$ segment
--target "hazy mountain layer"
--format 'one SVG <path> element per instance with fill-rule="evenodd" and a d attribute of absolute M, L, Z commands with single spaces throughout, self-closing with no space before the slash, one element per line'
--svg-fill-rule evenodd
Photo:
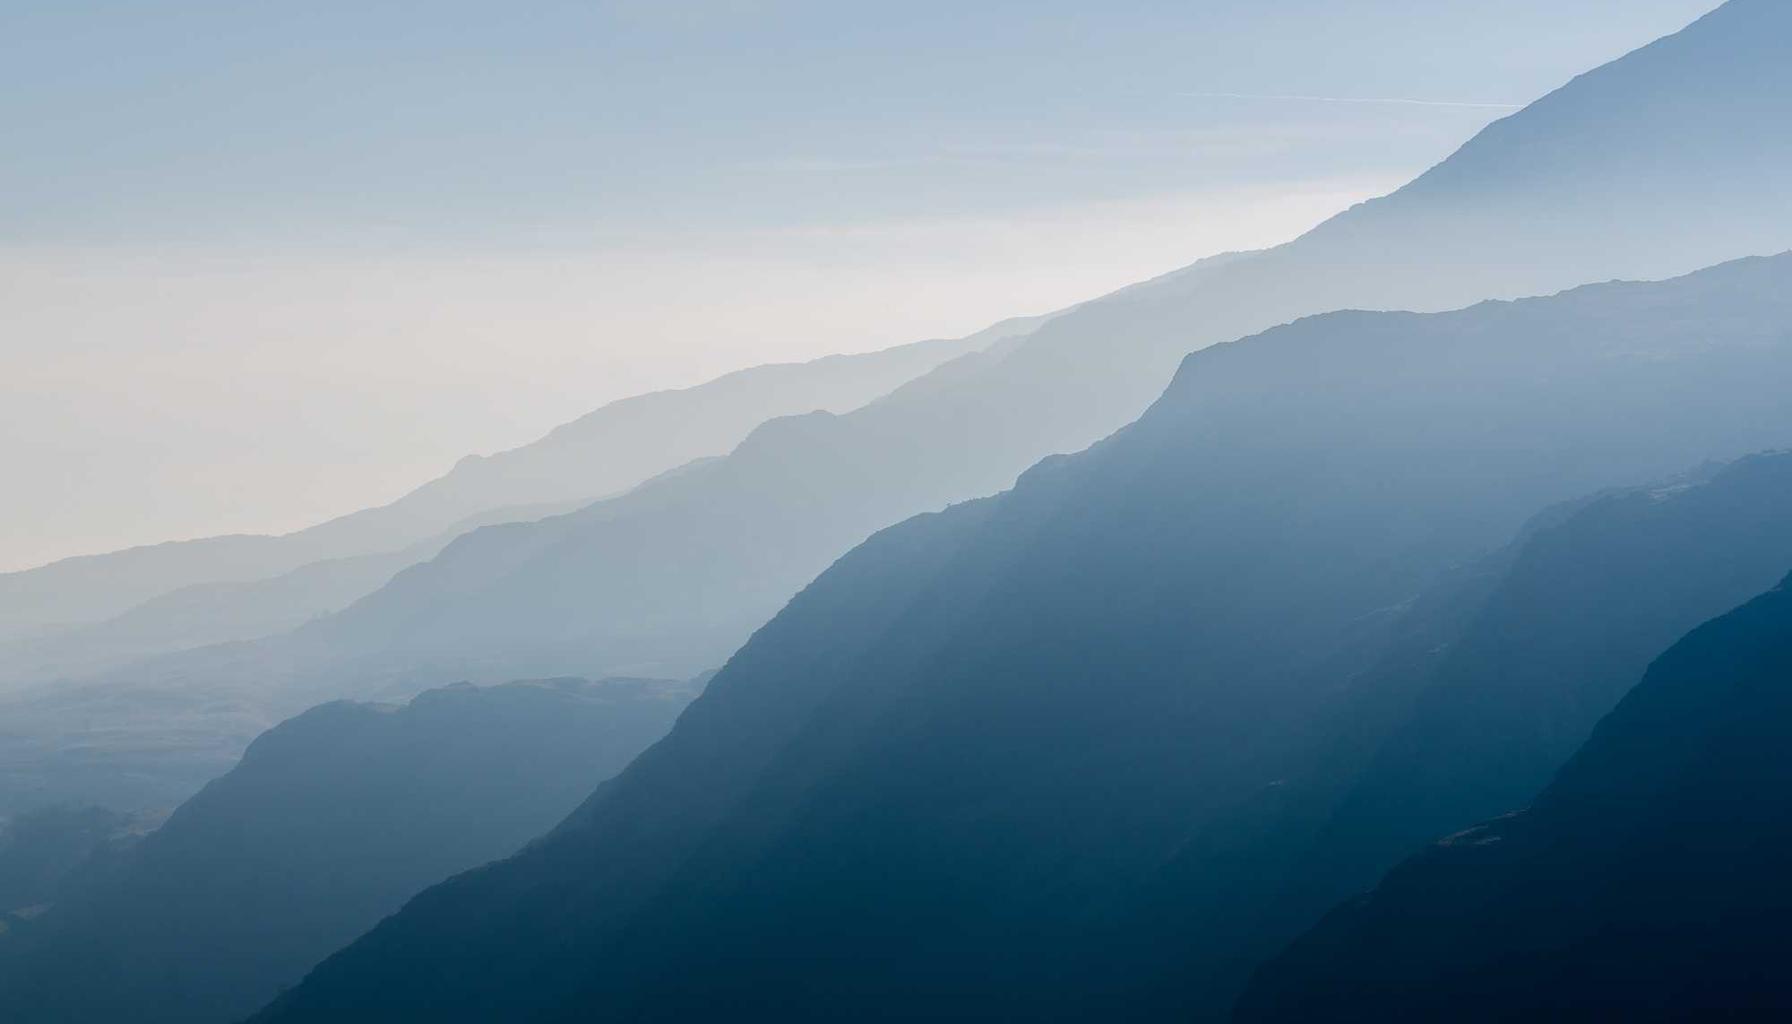
<path fill-rule="evenodd" d="M 380 669 L 334 664 L 333 679 L 437 662 L 435 671 L 490 679 L 523 673 L 638 671 L 682 675 L 714 667 L 802 585 L 858 540 L 903 517 L 1006 487 L 1025 466 L 1050 453 L 1078 450 L 1130 421 L 1157 396 L 1185 352 L 1294 318 L 1343 307 L 1444 309 L 1491 296 L 1534 294 L 1595 280 L 1682 273 L 1726 258 L 1792 248 L 1792 185 L 1779 169 L 1792 161 L 1792 136 L 1750 128 L 1792 118 L 1792 11 L 1780 4 L 1739 0 L 1687 30 L 1589 74 L 1487 130 L 1434 170 L 1388 198 L 1361 205 L 1280 249 L 1210 260 L 1065 312 L 1018 342 L 954 362 L 855 413 L 781 419 L 758 430 L 731 455 L 683 476 L 558 519 L 475 532 L 303 638 L 302 645 L 324 659 L 368 659 Z"/>
<path fill-rule="evenodd" d="M 1337 313 L 1190 355 L 1165 395 L 1140 421 L 1084 454 L 1042 462 L 1007 493 L 887 529 L 823 574 L 733 658 L 671 732 L 546 839 L 514 858 L 436 887 L 321 967 L 270 1012 L 268 1020 L 691 1018 L 717 1015 L 781 1017 L 1079 1016 L 1132 979 L 1090 975 L 1111 930 L 1194 835 L 1309 761 L 1311 718 L 1329 703 L 1338 670 L 1398 606 L 1449 566 L 1501 544 L 1541 505 L 1772 445 L 1792 434 L 1792 257 L 1745 261 L 1658 285 L 1610 285 L 1440 315 Z"/>
<path fill-rule="evenodd" d="M 1792 736 L 1792 587 L 1784 585 L 1689 634 L 1658 660 L 1528 809 L 1451 836 L 1395 869 L 1374 892 L 1337 910 L 1259 974 L 1237 1014 L 1243 1020 L 1780 1019 L 1792 1012 L 1792 984 L 1784 969 L 1784 922 L 1792 912 L 1792 887 L 1783 864 L 1792 836 L 1792 761 L 1784 755 Z"/>
<path fill-rule="evenodd" d="M 1669 273 L 1734 253 L 1792 247 L 1792 181 L 1778 171 L 1792 154 L 1792 136 L 1744 126 L 1784 123 L 1792 113 L 1791 9 L 1772 2 L 1738 0 L 1681 33 L 1586 75 L 1488 130 L 1409 188 L 1351 210 L 1299 240 L 1273 250 L 1214 259 L 1067 311 L 1025 336 L 947 363 L 885 398 L 844 416 L 812 415 L 767 423 L 730 455 L 565 517 L 474 532 L 349 610 L 291 637 L 244 647 L 206 650 L 113 673 L 105 685 L 194 693 L 207 702 L 242 701 L 264 721 L 328 696 L 406 693 L 458 677 L 492 682 L 521 675 L 687 674 L 716 665 L 806 581 L 859 539 L 904 516 L 1000 489 L 1042 454 L 1078 449 L 1127 422 L 1151 401 L 1186 351 L 1339 305 L 1440 309 L 1487 296 L 1543 291 L 1592 279 Z M 95 690 L 82 704 L 84 728 L 130 729 Z"/>
<path fill-rule="evenodd" d="M 236 766 L 186 803 L 109 870 L 63 893 L 54 906 L 0 936 L 0 1018 L 21 1021 L 228 1021 L 239 1018 L 299 978 L 316 960 L 395 910 L 424 886 L 517 849 L 566 814 L 587 792 L 664 733 L 693 692 L 689 686 L 661 682 L 556 680 L 480 688 L 460 686 L 426 692 L 404 706 L 333 703 L 309 711 L 259 736 Z"/>
<path fill-rule="evenodd" d="M 89 678 L 119 666 L 176 651 L 253 639 L 286 632 L 344 607 L 390 580 L 397 571 L 433 556 L 457 535 L 484 525 L 535 519 L 567 511 L 579 502 L 505 506 L 474 515 L 432 537 L 399 550 L 320 560 L 275 576 L 251 580 L 196 583 L 158 594 L 118 615 L 95 622 L 46 630 L 0 644 L 0 688 L 16 689 L 72 678 Z"/>
<path fill-rule="evenodd" d="M 470 517 L 502 507 L 587 501 L 625 490 L 690 460 L 725 453 L 758 424 L 775 416 L 821 409 L 846 412 L 943 362 L 1029 330 L 1037 320 L 1017 318 L 957 341 L 928 341 L 861 355 L 833 356 L 806 363 L 763 366 L 733 373 L 693 388 L 657 392 L 610 403 L 528 445 L 488 457 L 468 456 L 446 474 L 388 505 L 361 511 L 284 536 L 229 536 L 177 542 L 63 560 L 37 569 L 0 574 L 0 640 L 18 639 L 48 628 L 78 625 L 118 616 L 136 605 L 180 588 L 209 583 L 243 583 L 284 574 L 312 562 L 400 550 L 454 527 Z"/>

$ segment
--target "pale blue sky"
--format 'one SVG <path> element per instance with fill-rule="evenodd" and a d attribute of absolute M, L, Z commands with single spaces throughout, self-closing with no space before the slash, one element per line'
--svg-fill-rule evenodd
<path fill-rule="evenodd" d="M 0 536 L 0 570 L 87 550 L 227 530 L 285 529 L 401 493 L 463 454 L 514 445 L 609 398 L 750 364 L 972 330 L 997 317 L 1062 305 L 1227 247 L 1275 243 L 1346 203 L 1393 186 L 1446 154 L 1491 118 L 1716 6 L 1713 0 L 1401 0 L 1166 3 L 826 3 L 801 0 L 598 0 L 528 3 L 10 3 L 0 4 L 0 197 L 0 469 L 16 496 Z"/>
<path fill-rule="evenodd" d="M 1212 93 L 1524 103 L 1590 62 L 1613 56 L 1714 6 L 1710 0 L 1401 0 L 1154 3 L 1022 2 L 870 4 L 792 0 L 653 0 L 505 3 L 102 3 L 10 1 L 0 14 L 0 117 L 8 127 L 8 158 L 0 168 L 5 238 L 19 241 L 264 238 L 266 233 L 463 246 L 535 236 L 582 242 L 607 231 L 697 229 L 963 214 L 1246 182 L 1388 172 L 1436 149 L 1437 136 L 1485 120 L 1488 108 L 1236 99 Z"/>

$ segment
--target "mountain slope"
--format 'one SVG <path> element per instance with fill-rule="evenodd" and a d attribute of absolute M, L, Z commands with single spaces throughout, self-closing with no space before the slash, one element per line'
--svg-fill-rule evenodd
<path fill-rule="evenodd" d="M 1792 186 L 1779 171 L 1792 157 L 1792 141 L 1783 132 L 1727 130 L 1792 119 L 1792 16 L 1782 4 L 1738 0 L 1678 35 L 1587 75 L 1488 129 L 1437 168 L 1389 197 L 1358 206 L 1282 248 L 1213 259 L 1069 310 L 1012 345 L 946 366 L 879 401 L 847 415 L 798 417 L 765 425 L 728 457 L 679 482 L 595 505 L 573 517 L 476 533 L 311 633 L 315 651 L 412 665 L 441 656 L 440 671 L 494 678 L 516 673 L 642 671 L 678 675 L 711 667 L 848 546 L 891 521 L 1005 487 L 1030 463 L 1052 453 L 1078 450 L 1130 421 L 1157 395 L 1184 353 L 1301 316 L 1343 307 L 1443 310 L 1490 296 L 1534 294 L 1620 276 L 1661 277 L 1748 253 L 1792 248 Z"/>
<path fill-rule="evenodd" d="M 1741 262 L 1664 284 L 1601 286 L 1441 315 L 1333 313 L 1190 355 L 1165 396 L 1137 423 L 1085 453 L 1041 463 L 1007 493 L 890 528 L 828 570 L 744 646 L 671 732 L 546 839 L 515 858 L 437 886 L 317 970 L 265 1016 L 269 1020 L 693 1018 L 722 1013 L 790 1019 L 1088 1016 L 1088 971 L 1114 914 L 1124 911 L 1194 831 L 1281 777 L 1302 758 L 1302 729 L 1338 662 L 1375 619 L 1454 563 L 1500 543 L 1539 505 L 1768 445 L 1791 434 L 1792 256 Z"/>
<path fill-rule="evenodd" d="M 963 339 L 922 342 L 860 355 L 831 356 L 806 363 L 769 365 L 739 371 L 692 388 L 657 392 L 615 401 L 554 430 L 536 442 L 488 457 L 468 456 L 447 474 L 384 506 L 367 509 L 284 536 L 227 536 L 169 543 L 64 560 L 36 569 L 0 574 L 0 640 L 27 636 L 44 629 L 103 620 L 174 589 L 205 583 L 238 583 L 280 575 L 316 561 L 395 551 L 453 527 L 462 520 L 501 507 L 590 500 L 617 493 L 691 460 L 724 453 L 759 423 L 777 416 L 819 409 L 846 412 L 945 362 L 1031 330 L 1040 318 L 1016 318 Z"/>
<path fill-rule="evenodd" d="M 1778 588 L 1694 631 L 1661 656 L 1530 808 L 1450 837 L 1393 871 L 1373 893 L 1336 911 L 1260 973 L 1237 1014 L 1241 1020 L 1572 1019 L 1678 1020 L 1723 1017 L 1774 1019 L 1792 1012 L 1792 990 L 1784 971 L 1783 924 L 1792 908 L 1783 855 L 1792 837 L 1792 763 L 1783 755 L 1792 733 L 1792 585 Z"/>
<path fill-rule="evenodd" d="M 425 693 L 403 707 L 341 703 L 319 706 L 259 736 L 235 768 L 209 784 L 104 875 L 63 894 L 50 911 L 0 938 L 0 1017 L 11 1020 L 226 1022 L 248 1013 L 324 955 L 395 909 L 418 890 L 453 873 L 509 853 L 566 814 L 588 790 L 662 735 L 691 694 L 683 685 L 653 682 L 557 680 L 478 689 L 462 685 Z"/>
<path fill-rule="evenodd" d="M 257 723 L 335 695 L 401 695 L 457 677 L 488 681 L 532 675 L 683 674 L 712 667 L 848 546 L 900 518 L 1004 487 L 1042 455 L 1079 449 L 1123 425 L 1153 400 L 1187 351 L 1338 306 L 1441 309 L 1482 298 L 1552 290 L 1590 280 L 1686 271 L 1719 254 L 1792 248 L 1790 136 L 1774 130 L 1715 132 L 1711 125 L 1792 121 L 1792 9 L 1769 0 L 1736 0 L 1678 34 L 1588 74 L 1484 132 L 1418 183 L 1341 215 L 1300 239 L 1274 250 L 1216 258 L 1066 311 L 1027 334 L 943 365 L 879 401 L 842 416 L 802 416 L 767 424 L 730 456 L 563 518 L 474 532 L 354 607 L 289 637 L 132 666 L 96 682 L 59 723 L 40 700 L 37 720 L 53 731 L 129 728 L 105 703 L 132 704 L 131 690 L 187 694 L 207 708 L 234 701 Z M 229 756 L 244 735 L 230 721 L 212 745 Z M 142 740 L 191 750 L 198 732 Z M 175 759 L 167 767 L 170 788 L 193 773 Z M 1501 186 L 1508 175 L 1523 175 L 1523 188 Z"/>
<path fill-rule="evenodd" d="M 1519 806 L 1542 787 L 1642 673 L 1652 658 L 1693 627 L 1773 585 L 1792 558 L 1792 455 L 1774 454 L 1743 459 L 1704 480 L 1670 487 L 1622 491 L 1593 500 L 1567 520 L 1533 534 L 1474 623 L 1457 639 L 1414 706 L 1342 803 L 1318 845 L 1333 868 L 1374 871 L 1428 839 Z"/>
<path fill-rule="evenodd" d="M 1792 557 L 1792 453 L 1753 456 L 1664 484 L 1615 490 L 1548 510 L 1534 519 L 1506 549 L 1452 573 L 1398 617 L 1367 670 L 1338 672 L 1344 682 L 1307 730 L 1307 755 L 1273 783 L 1191 835 L 1108 945 L 1128 977 L 1150 977 L 1143 964 L 1156 962 L 1156 977 L 1137 986 L 1159 1003 L 1210 1012 L 1236 992 L 1251 968 L 1293 939 L 1328 907 L 1364 888 L 1418 845 L 1524 803 L 1547 781 L 1660 652 L 1686 631 L 1772 585 Z"/>
<path fill-rule="evenodd" d="M 11 920 L 28 919 L 45 905 L 57 902 L 65 886 L 94 870 L 104 870 L 111 860 L 129 848 L 152 823 L 95 806 L 59 805 L 41 808 L 0 823 L 0 936 L 11 929 Z"/>

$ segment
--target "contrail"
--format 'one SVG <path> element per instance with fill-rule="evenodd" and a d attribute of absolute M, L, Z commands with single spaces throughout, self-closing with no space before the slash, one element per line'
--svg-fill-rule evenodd
<path fill-rule="evenodd" d="M 1351 97 L 1278 94 L 1235 93 L 1229 92 L 1181 92 L 1176 95 L 1194 98 L 1207 98 L 1294 101 L 1353 104 L 1384 104 L 1441 107 L 1515 110 L 1522 108 L 1523 104 L 1456 101 L 1409 98 Z"/>

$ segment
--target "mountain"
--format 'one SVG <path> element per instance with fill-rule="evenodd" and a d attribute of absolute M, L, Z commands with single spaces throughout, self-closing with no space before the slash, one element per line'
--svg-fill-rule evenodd
<path fill-rule="evenodd" d="M 567 516 L 474 532 L 292 643 L 329 666 L 330 680 L 428 666 L 423 674 L 502 678 L 519 673 L 640 671 L 681 676 L 715 666 L 808 580 L 870 532 L 913 514 L 1000 490 L 1039 457 L 1081 449 L 1135 418 L 1158 394 L 1185 353 L 1308 314 L 1349 307 L 1440 310 L 1485 298 L 1536 294 L 1613 277 L 1663 277 L 1739 256 L 1792 248 L 1792 184 L 1777 170 L 1792 159 L 1792 139 L 1777 131 L 1743 130 L 1792 118 L 1792 15 L 1782 3 L 1737 0 L 1683 32 L 1589 74 L 1482 132 L 1444 163 L 1388 197 L 1355 207 L 1284 247 L 1212 259 L 1067 311 L 1016 342 L 950 363 L 847 415 L 794 416 L 764 424 L 725 459 Z"/>
<path fill-rule="evenodd" d="M 1284 247 L 1215 258 L 1065 311 L 1026 334 L 948 362 L 881 399 L 843 415 L 805 415 L 767 422 L 728 455 L 565 516 L 474 531 L 345 610 L 283 637 L 125 667 L 90 682 L 114 695 L 76 703 L 83 728 L 127 726 L 102 706 L 136 688 L 187 694 L 198 704 L 240 701 L 251 717 L 265 719 L 334 695 L 400 695 L 453 678 L 493 681 L 524 675 L 641 673 L 680 676 L 714 667 L 850 545 L 901 518 L 1005 487 L 1041 456 L 1080 449 L 1129 422 L 1158 395 L 1184 353 L 1302 316 L 1347 306 L 1439 310 L 1487 297 L 1541 293 L 1597 279 L 1663 276 L 1750 251 L 1773 252 L 1792 246 L 1791 136 L 1764 128 L 1792 116 L 1791 10 L 1771 0 L 1734 0 L 1684 31 L 1585 75 L 1483 132 L 1433 171 L 1388 197 L 1355 207 Z"/>
<path fill-rule="evenodd" d="M 0 643 L 0 689 L 13 689 L 70 678 L 90 677 L 115 667 L 172 651 L 253 639 L 287 631 L 341 608 L 386 582 L 399 570 L 433 556 L 455 536 L 484 525 L 542 517 L 568 510 L 568 503 L 502 506 L 464 519 L 436 535 L 399 550 L 323 559 L 271 577 L 193 583 L 160 593 L 108 619 L 42 630 Z"/>
<path fill-rule="evenodd" d="M 1742 261 L 1666 283 L 1590 286 L 1547 299 L 1487 303 L 1449 314 L 1330 313 L 1189 355 L 1167 392 L 1138 422 L 1082 454 L 1043 461 L 1006 493 L 914 519 L 880 533 L 822 574 L 733 657 L 671 731 L 546 838 L 514 857 L 435 887 L 316 969 L 262 1020 L 763 1018 L 1088 1017 L 1133 979 L 1095 975 L 1109 931 L 1194 835 L 1305 762 L 1307 726 L 1367 633 L 1447 568 L 1501 545 L 1539 506 L 1769 446 L 1792 435 L 1792 256 Z"/>
<path fill-rule="evenodd" d="M 0 1018 L 23 1021 L 232 1021 L 252 1011 L 326 954 L 402 905 L 415 892 L 456 872 L 510 853 L 570 811 L 589 790 L 662 735 L 692 694 L 687 686 L 659 682 L 554 680 L 480 688 L 462 685 L 427 692 L 403 706 L 335 702 L 309 710 L 257 737 L 237 766 L 213 781 L 101 875 L 64 888 L 54 905 L 0 936 Z"/>
<path fill-rule="evenodd" d="M 1338 808 L 1318 844 L 1333 869 L 1357 862 L 1357 871 L 1376 872 L 1421 842 L 1521 805 L 1538 791 L 1642 674 L 1652 658 L 1693 627 L 1772 586 L 1792 560 L 1792 454 L 1776 453 L 1742 459 L 1701 480 L 1610 493 L 1586 503 L 1563 522 L 1539 528 L 1528 537 L 1480 614 L 1440 659 L 1425 688 Z"/>
<path fill-rule="evenodd" d="M 59 899 L 65 885 L 105 866 L 135 842 L 150 823 L 135 817 L 95 806 L 55 805 L 36 809 L 0 824 L 0 936 L 12 928 L 11 920 L 27 920 Z"/>
<path fill-rule="evenodd" d="M 1238 1010 L 1240 1020 L 1780 1019 L 1792 1012 L 1792 986 L 1784 970 L 1783 924 L 1792 910 L 1783 854 L 1792 840 L 1792 763 L 1784 755 L 1792 736 L 1792 578 L 1776 589 L 1691 632 L 1662 656 L 1528 808 L 1451 836 L 1399 866 L 1371 893 L 1337 910 L 1260 972 Z"/>
<path fill-rule="evenodd" d="M 281 575 L 315 562 L 399 551 L 455 527 L 471 517 L 506 507 L 584 502 L 620 492 L 691 460 L 725 453 L 759 423 L 777 416 L 820 409 L 846 412 L 945 362 L 1029 331 L 1041 318 L 1016 318 L 959 340 L 927 341 L 860 355 L 831 356 L 806 363 L 767 365 L 732 373 L 692 388 L 656 392 L 612 402 L 524 446 L 490 456 L 467 456 L 448 473 L 387 505 L 360 511 L 283 536 L 237 535 L 167 543 L 105 554 L 65 559 L 40 568 L 0 574 L 0 640 L 15 640 L 48 630 L 105 620 L 174 590 L 204 584 L 237 584 Z"/>
<path fill-rule="evenodd" d="M 288 631 L 345 606 L 384 584 L 399 570 L 424 558 L 441 544 L 432 547 L 320 560 L 267 579 L 199 582 L 161 593 L 111 618 L 41 632 L 0 645 L 0 685 L 16 687 L 71 677 L 79 678 L 163 652 L 244 640 Z"/>
<path fill-rule="evenodd" d="M 1139 902 L 1142 913 L 1116 926 L 1109 948 L 1154 1002 L 1209 1016 L 1243 984 L 1251 968 L 1293 939 L 1327 908 L 1370 885 L 1415 847 L 1526 802 L 1573 753 L 1655 657 L 1686 631 L 1771 586 L 1792 560 L 1792 454 L 1767 453 L 1700 470 L 1661 484 L 1613 490 L 1550 509 L 1532 520 L 1508 547 L 1453 571 L 1398 615 L 1365 670 L 1340 670 L 1336 694 L 1317 708 L 1300 744 L 1308 751 L 1270 785 L 1193 833 Z"/>

